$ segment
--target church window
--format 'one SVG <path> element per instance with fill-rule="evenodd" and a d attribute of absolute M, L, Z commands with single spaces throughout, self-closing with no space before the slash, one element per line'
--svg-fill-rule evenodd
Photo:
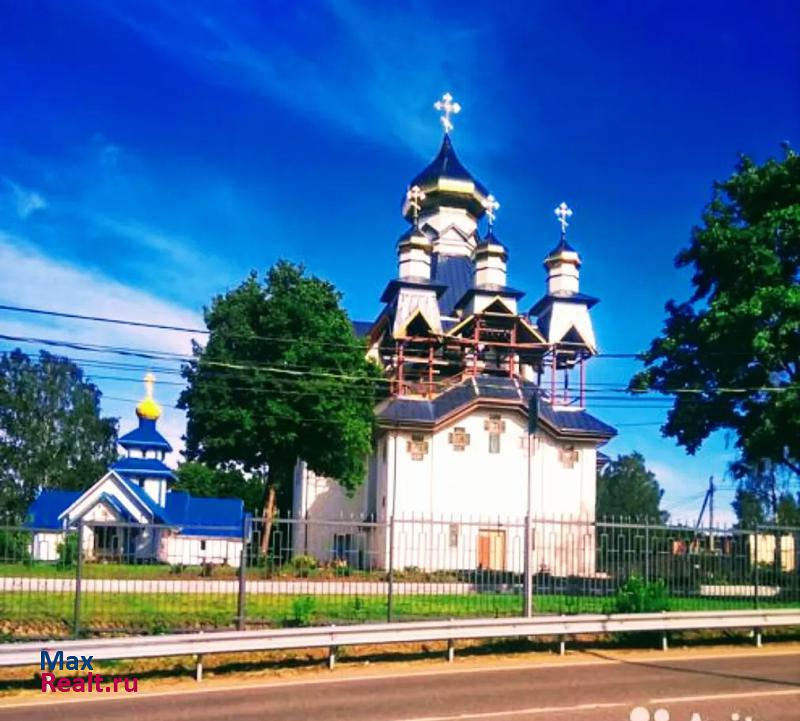
<path fill-rule="evenodd" d="M 569 469 L 574 468 L 575 464 L 579 459 L 579 452 L 572 446 L 559 449 L 559 459 L 563 467 Z"/>
<path fill-rule="evenodd" d="M 448 441 L 453 447 L 454 451 L 464 451 L 466 447 L 470 444 L 470 436 L 463 427 L 455 427 L 448 435 Z"/>
<path fill-rule="evenodd" d="M 492 414 L 484 423 L 484 428 L 489 432 L 489 453 L 500 453 L 500 435 L 505 432 L 505 424 L 500 415 Z"/>
<path fill-rule="evenodd" d="M 381 455 L 382 461 L 385 465 L 387 463 L 388 455 L 388 440 L 386 437 L 383 441 L 381 448 Z"/>
<path fill-rule="evenodd" d="M 357 566 L 358 552 L 355 535 L 351 534 L 334 534 L 333 543 L 333 560 L 336 561 L 344 562 L 351 566 Z"/>
<path fill-rule="evenodd" d="M 200 543 L 200 549 L 201 551 L 205 551 L 206 549 L 206 540 L 201 540 Z"/>
<path fill-rule="evenodd" d="M 416 461 L 423 460 L 427 454 L 429 449 L 429 445 L 423 434 L 412 434 L 410 439 L 407 443 L 407 450 L 410 454 L 412 459 Z"/>

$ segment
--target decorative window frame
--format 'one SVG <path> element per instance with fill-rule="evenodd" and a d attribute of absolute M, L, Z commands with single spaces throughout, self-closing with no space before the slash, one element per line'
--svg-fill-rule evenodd
<path fill-rule="evenodd" d="M 580 451 L 573 446 L 559 447 L 559 460 L 563 468 L 568 469 L 574 469 L 576 464 L 580 462 Z"/>
<path fill-rule="evenodd" d="M 501 444 L 500 437 L 506 430 L 506 424 L 500 414 L 491 414 L 484 422 L 484 428 L 488 433 L 489 442 L 488 451 L 491 454 L 499 454 L 501 451 Z"/>
<path fill-rule="evenodd" d="M 467 433 L 465 427 L 454 427 L 452 431 L 448 435 L 448 442 L 453 446 L 453 450 L 463 452 L 470 444 L 471 438 L 469 433 Z"/>
<path fill-rule="evenodd" d="M 410 438 L 406 443 L 407 452 L 411 455 L 411 459 L 415 461 L 422 461 L 429 452 L 429 443 L 426 439 L 425 435 L 421 433 L 412 433 Z"/>

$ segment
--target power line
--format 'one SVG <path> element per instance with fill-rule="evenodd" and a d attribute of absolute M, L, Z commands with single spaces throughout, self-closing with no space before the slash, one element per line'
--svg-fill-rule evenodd
<path fill-rule="evenodd" d="M 276 366 L 248 361 L 235 363 L 223 361 L 207 360 L 200 358 L 200 367 L 205 372 L 210 368 L 216 371 L 241 372 L 255 371 L 296 378 L 324 378 L 364 382 L 368 380 L 375 383 L 392 384 L 392 380 L 384 378 L 369 379 L 365 376 L 358 376 L 328 371 L 312 369 L 308 366 L 292 365 Z M 23 337 L 0 334 L 0 339 L 26 343 L 68 348 L 96 353 L 118 354 L 137 358 L 197 364 L 197 357 L 169 352 L 99 344 L 81 343 L 47 338 Z M 703 389 L 680 389 L 631 391 L 626 387 L 604 390 L 625 395 L 609 397 L 596 395 L 596 399 L 609 400 L 628 403 L 635 401 L 649 404 L 666 403 L 666 407 L 671 407 L 672 402 L 667 396 L 673 394 L 684 394 L 707 395 L 711 393 L 740 394 L 768 392 L 783 392 L 795 389 L 794 384 L 780 387 L 726 388 L 717 388 L 710 391 Z M 587 392 L 591 394 L 605 392 L 601 389 L 586 388 Z M 435 381 L 433 385 L 438 387 L 446 386 L 442 381 Z M 484 388 L 492 388 L 490 384 L 484 384 Z M 656 393 L 659 397 L 645 397 Z M 173 374 L 180 371 L 168 370 Z M 461 368 L 460 364 L 450 363 Z"/>
<path fill-rule="evenodd" d="M 179 326 L 126 319 L 81 314 L 38 308 L 0 304 L 0 310 L 60 318 L 151 329 L 194 334 L 210 335 L 209 329 Z M 271 336 L 263 336 L 255 334 L 230 334 L 234 337 L 282 343 L 295 343 L 312 342 L 316 345 L 327 347 L 352 348 L 352 344 L 340 343 L 329 341 L 322 342 L 306 340 L 299 338 L 291 338 Z M 593 356 L 605 358 L 641 358 L 643 353 L 604 353 Z"/>

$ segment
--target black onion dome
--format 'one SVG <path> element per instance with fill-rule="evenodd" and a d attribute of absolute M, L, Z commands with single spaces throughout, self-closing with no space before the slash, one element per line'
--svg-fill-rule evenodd
<path fill-rule="evenodd" d="M 480 247 L 494 244 L 495 245 L 499 245 L 505 248 L 504 244 L 495 236 L 493 229 L 489 229 L 486 235 L 479 241 L 478 247 Z"/>
<path fill-rule="evenodd" d="M 562 236 L 557 246 L 556 246 L 546 255 L 546 260 L 554 259 L 560 256 L 562 253 L 567 252 L 577 253 L 577 250 L 567 242 L 566 238 Z"/>
<path fill-rule="evenodd" d="M 469 181 L 473 182 L 478 190 L 484 195 L 488 195 L 488 189 L 481 183 L 466 169 L 457 156 L 449 135 L 445 134 L 440 150 L 432 162 L 411 181 L 410 186 L 417 185 L 424 190 L 426 186 L 430 186 L 441 178 Z"/>
<path fill-rule="evenodd" d="M 445 134 L 439 151 L 431 163 L 410 181 L 409 187 L 418 186 L 427 194 L 422 203 L 423 209 L 444 205 L 463 207 L 479 217 L 485 212 L 481 202 L 489 195 L 488 189 L 469 172 L 457 157 L 449 135 Z M 409 218 L 410 212 L 408 204 L 404 203 L 404 215 Z"/>

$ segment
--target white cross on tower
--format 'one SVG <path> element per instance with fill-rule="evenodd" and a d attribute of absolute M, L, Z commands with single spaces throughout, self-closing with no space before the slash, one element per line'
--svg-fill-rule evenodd
<path fill-rule="evenodd" d="M 437 111 L 444 112 L 440 119 L 446 134 L 453 130 L 453 125 L 450 119 L 451 114 L 455 115 L 459 113 L 461 109 L 460 103 L 453 102 L 453 96 L 449 92 L 445 92 L 440 100 L 435 102 L 434 107 Z"/>
<path fill-rule="evenodd" d="M 412 187 L 408 189 L 406 196 L 406 199 L 413 212 L 414 221 L 416 226 L 418 220 L 418 216 L 421 209 L 421 204 L 427 195 L 416 184 Z"/>
<path fill-rule="evenodd" d="M 566 229 L 568 226 L 567 218 L 571 217 L 573 213 L 572 209 L 570 209 L 564 201 L 554 211 L 561 225 L 561 234 L 563 238 L 566 234 Z"/>
<path fill-rule="evenodd" d="M 495 211 L 501 206 L 494 196 L 491 194 L 481 203 L 485 211 L 488 222 L 489 230 L 491 231 L 495 217 Z"/>

